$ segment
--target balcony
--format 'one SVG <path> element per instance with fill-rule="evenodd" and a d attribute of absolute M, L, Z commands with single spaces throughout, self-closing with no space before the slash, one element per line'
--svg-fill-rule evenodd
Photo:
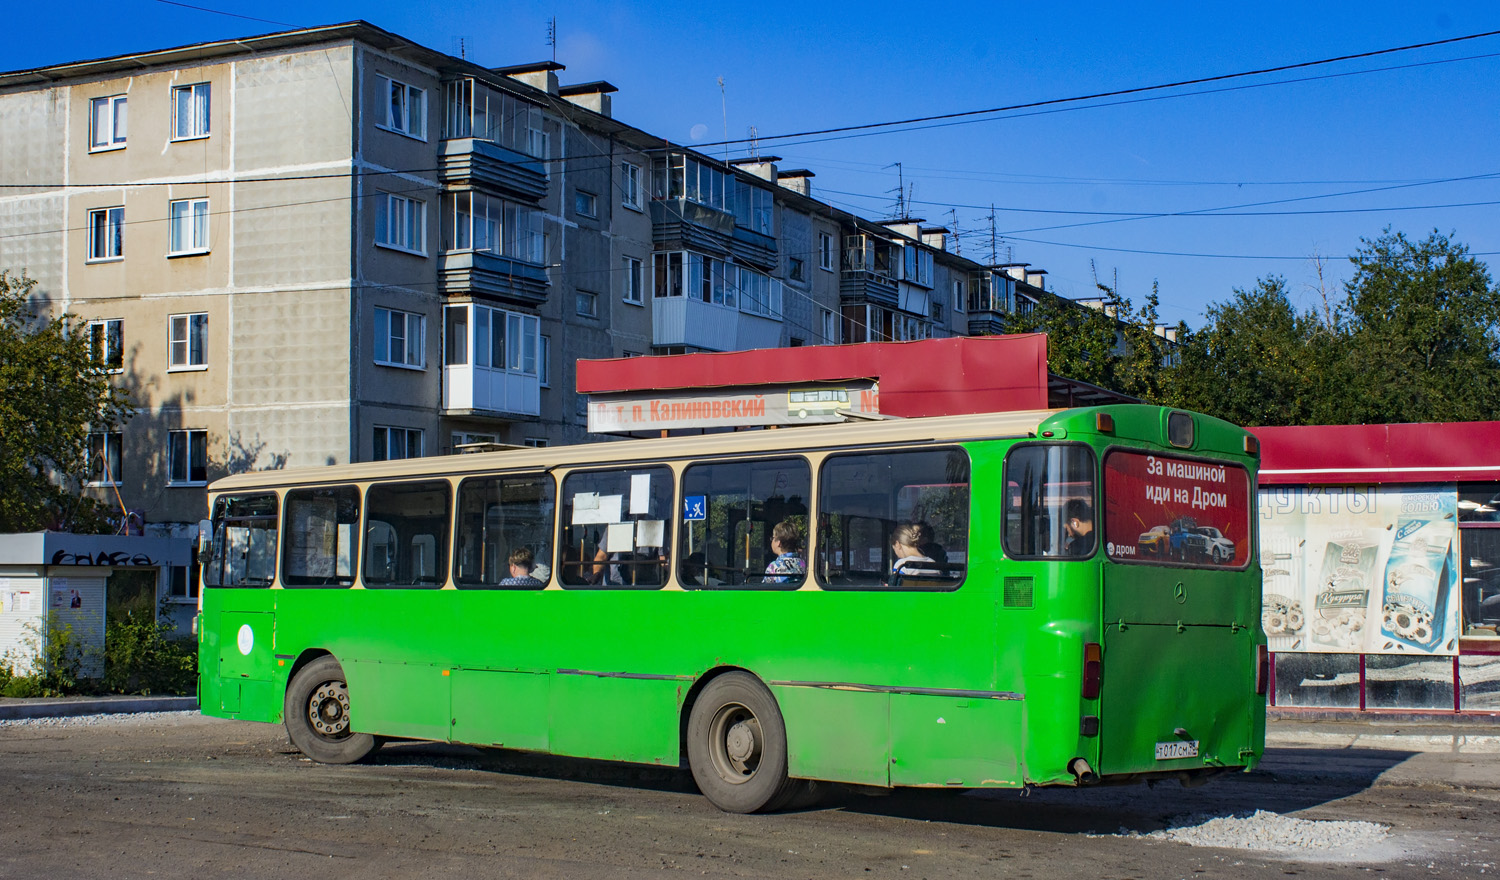
<path fill-rule="evenodd" d="M 547 196 L 548 180 L 542 161 L 484 139 L 468 137 L 445 140 L 440 144 L 440 179 L 445 186 L 462 188 L 481 187 L 518 199 L 538 203 Z"/>
<path fill-rule="evenodd" d="M 549 282 L 545 269 L 537 264 L 485 251 L 455 251 L 441 254 L 439 258 L 439 291 L 448 296 L 486 295 L 521 305 L 539 306 L 548 298 Z"/>
<path fill-rule="evenodd" d="M 498 417 L 536 417 L 540 415 L 540 384 L 538 376 L 519 373 L 506 370 L 470 365 L 455 365 L 443 367 L 443 414 L 449 416 L 488 415 Z"/>
<path fill-rule="evenodd" d="M 650 204 L 654 244 L 658 250 L 691 250 L 716 254 L 731 253 L 736 230 L 733 214 L 684 198 L 652 200 Z"/>
<path fill-rule="evenodd" d="M 744 312 L 733 306 L 720 305 L 682 296 L 653 298 L 653 347 L 682 346 L 713 351 L 731 351 L 779 347 L 783 322 L 777 319 Z"/>

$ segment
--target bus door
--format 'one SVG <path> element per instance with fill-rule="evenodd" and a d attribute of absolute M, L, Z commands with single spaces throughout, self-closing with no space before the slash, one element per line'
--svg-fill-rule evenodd
<path fill-rule="evenodd" d="M 1255 718 L 1259 634 L 1260 574 L 1254 565 L 1250 477 L 1245 468 L 1232 464 L 1116 447 L 1104 454 L 1100 548 L 1103 572 L 1099 725 L 1101 774 L 1198 770 L 1245 766 L 1259 756 L 1259 725 Z"/>

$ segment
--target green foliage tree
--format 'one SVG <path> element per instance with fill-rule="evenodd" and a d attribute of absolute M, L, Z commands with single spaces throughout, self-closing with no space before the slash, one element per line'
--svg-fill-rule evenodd
<path fill-rule="evenodd" d="M 34 306 L 31 299 L 36 280 L 0 270 L 0 532 L 32 531 L 48 527 L 79 531 L 98 530 L 104 524 L 97 504 L 81 495 L 89 430 L 110 431 L 134 414 L 130 397 L 94 365 L 86 323 L 69 314 L 54 318 Z"/>

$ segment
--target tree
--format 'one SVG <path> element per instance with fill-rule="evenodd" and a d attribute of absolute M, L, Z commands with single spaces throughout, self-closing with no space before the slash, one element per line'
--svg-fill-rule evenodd
<path fill-rule="evenodd" d="M 31 305 L 35 280 L 0 270 L 0 532 L 32 531 L 48 527 L 92 531 L 100 525 L 99 506 L 81 495 L 89 432 L 114 430 L 134 413 L 130 397 L 95 366 L 86 323 L 69 314 L 52 319 Z"/>
<path fill-rule="evenodd" d="M 1207 323 L 1201 330 L 1179 337 L 1178 359 L 1167 382 L 1167 400 L 1174 406 L 1211 414 L 1241 425 L 1286 425 L 1311 423 L 1322 408 L 1328 366 L 1338 360 L 1332 348 L 1340 341 L 1312 316 L 1298 312 L 1288 297 L 1285 281 L 1279 277 L 1266 277 L 1250 290 L 1236 289 L 1228 302 L 1212 304 L 1207 311 Z"/>
<path fill-rule="evenodd" d="M 1345 287 L 1346 299 L 1337 312 L 1340 332 L 1348 342 L 1343 351 L 1342 376 L 1348 383 L 1337 411 L 1344 422 L 1398 422 L 1484 420 L 1500 418 L 1500 291 L 1493 287 L 1485 266 L 1469 255 L 1468 248 L 1435 231 L 1419 243 L 1386 229 L 1378 239 L 1362 241 L 1362 247 L 1351 259 L 1356 271 Z"/>

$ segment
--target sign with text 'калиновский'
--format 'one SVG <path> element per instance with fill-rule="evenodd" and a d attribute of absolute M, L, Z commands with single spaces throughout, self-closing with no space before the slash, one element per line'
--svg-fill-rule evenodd
<path fill-rule="evenodd" d="M 844 414 L 875 415 L 879 413 L 878 387 L 873 381 L 832 386 L 759 387 L 685 392 L 659 392 L 647 395 L 631 394 L 591 396 L 588 407 L 588 430 L 597 433 L 622 433 L 640 431 L 837 423 L 846 419 Z"/>

